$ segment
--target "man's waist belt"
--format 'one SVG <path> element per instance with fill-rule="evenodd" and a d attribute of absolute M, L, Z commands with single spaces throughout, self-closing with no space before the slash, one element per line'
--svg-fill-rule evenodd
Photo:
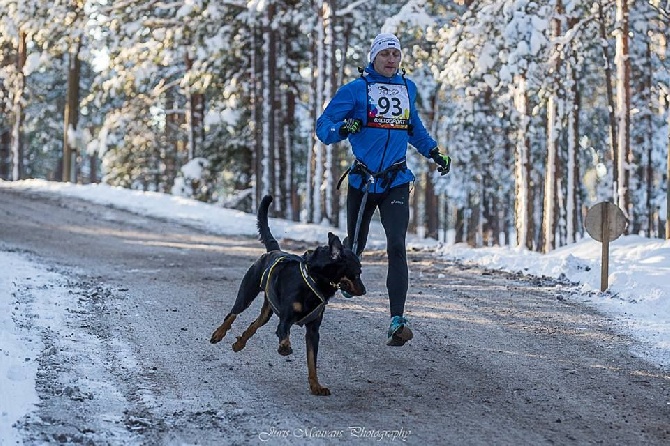
<path fill-rule="evenodd" d="M 347 169 L 338 181 L 337 188 L 338 190 L 345 177 L 349 174 L 358 174 L 363 176 L 365 181 L 366 180 L 372 179 L 376 181 L 378 180 L 381 187 L 385 189 L 388 186 L 394 181 L 398 173 L 407 169 L 406 160 L 404 159 L 394 163 L 387 168 L 379 172 L 372 172 L 365 164 L 358 160 L 355 160 L 353 166 Z"/>

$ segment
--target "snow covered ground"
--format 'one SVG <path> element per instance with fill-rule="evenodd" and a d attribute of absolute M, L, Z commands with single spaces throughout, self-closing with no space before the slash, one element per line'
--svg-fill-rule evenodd
<path fill-rule="evenodd" d="M 600 270 L 601 244 L 589 238 L 545 255 L 512 248 L 487 248 L 473 249 L 463 245 L 446 245 L 410 238 L 412 247 L 433 249 L 436 255 L 499 270 L 564 279 L 578 284 L 574 297 L 612 317 L 620 330 L 638 340 L 634 353 L 664 368 L 670 367 L 670 241 L 652 240 L 637 236 L 625 236 L 610 244 L 609 290 L 605 293 L 600 292 Z M 12 424 L 31 410 L 38 400 L 35 388 L 36 360 L 44 346 L 25 341 L 22 332 L 28 322 L 58 331 L 68 304 L 61 299 L 66 293 L 59 289 L 68 279 L 18 253 L 3 250 L 0 237 L 0 396 L 0 444 L 14 444 L 19 440 L 18 433 L 11 428 Z M 164 194 L 147 193 L 99 185 L 86 186 L 32 180 L 17 182 L 3 182 L 1 187 L 23 189 L 69 196 L 128 210 L 144 215 L 176 220 L 219 234 L 242 234 L 255 235 L 255 216 Z M 274 219 L 271 224 L 277 237 L 316 242 L 323 238 L 323 226 L 302 224 Z M 20 312 L 18 290 L 27 288 L 37 297 L 29 304 L 30 316 Z M 377 227 L 371 236 L 371 246 L 383 247 L 383 236 Z"/>

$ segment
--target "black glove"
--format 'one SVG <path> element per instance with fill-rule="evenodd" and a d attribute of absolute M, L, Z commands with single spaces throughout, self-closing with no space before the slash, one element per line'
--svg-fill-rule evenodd
<path fill-rule="evenodd" d="M 444 155 L 439 152 L 439 148 L 436 147 L 431 150 L 429 154 L 434 161 L 435 161 L 438 166 L 438 170 L 442 175 L 446 175 L 450 171 L 451 159 L 448 155 Z"/>
<path fill-rule="evenodd" d="M 359 132 L 362 128 L 362 121 L 359 119 L 345 119 L 343 124 L 339 130 L 339 134 L 344 137 L 348 136 L 350 134 L 354 134 Z"/>

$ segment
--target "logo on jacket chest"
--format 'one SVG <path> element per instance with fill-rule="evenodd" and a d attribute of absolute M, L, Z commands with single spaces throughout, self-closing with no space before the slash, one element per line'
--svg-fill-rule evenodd
<path fill-rule="evenodd" d="M 377 83 L 367 85 L 368 93 L 368 113 L 367 126 L 377 128 L 407 130 L 409 125 L 410 107 L 409 94 L 405 85 Z"/>

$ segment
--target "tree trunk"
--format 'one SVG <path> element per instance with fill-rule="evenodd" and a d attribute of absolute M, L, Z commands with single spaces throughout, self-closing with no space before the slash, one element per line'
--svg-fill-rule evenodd
<path fill-rule="evenodd" d="M 561 124 L 561 118 L 558 107 L 561 100 L 560 93 L 562 89 L 560 72 L 561 68 L 560 58 L 556 56 L 551 68 L 552 72 L 553 83 L 547 105 L 547 118 L 546 163 L 544 189 L 543 221 L 542 225 L 543 233 L 542 252 L 548 253 L 556 247 L 555 237 L 557 225 L 557 178 L 559 158 L 559 135 Z M 557 0 L 556 5 L 555 16 L 551 24 L 551 37 L 555 42 L 561 37 L 561 18 L 563 14 L 562 2 Z"/>
<path fill-rule="evenodd" d="M 252 183 L 255 185 L 254 201 L 252 203 L 252 209 L 256 209 L 261 200 L 263 193 L 262 178 L 263 180 L 263 69 L 263 58 L 261 57 L 262 49 L 262 30 L 255 21 L 252 25 L 252 33 L 253 45 L 251 51 L 251 87 L 253 116 L 252 121 L 253 158 L 254 174 Z"/>
<path fill-rule="evenodd" d="M 348 142 L 342 142 L 334 145 L 332 172 L 331 176 L 333 180 L 330 187 L 333 198 L 331 212 L 331 222 L 333 226 L 340 227 L 340 212 L 345 198 L 343 193 L 345 188 L 338 189 L 337 184 L 340 177 L 343 173 L 351 158 L 351 151 Z M 335 94 L 337 89 L 341 85 L 345 83 L 344 72 L 347 49 L 349 46 L 351 31 L 354 23 L 353 13 L 342 16 L 335 15 L 337 22 L 335 29 L 341 28 L 344 31 L 334 33 L 337 43 L 337 47 L 342 58 L 339 64 L 335 58 L 333 64 L 335 68 L 333 72 L 335 75 L 331 84 L 331 97 Z"/>
<path fill-rule="evenodd" d="M 515 163 L 515 224 L 517 235 L 517 246 L 529 249 L 533 248 L 532 218 L 531 211 L 532 207 L 531 198 L 530 156 L 529 119 L 528 111 L 529 101 L 526 90 L 526 83 L 525 74 L 516 75 L 515 104 L 519 119 L 516 142 Z"/>
<path fill-rule="evenodd" d="M 431 238 L 437 240 L 438 238 L 438 198 L 435 192 L 433 181 L 430 180 L 430 175 L 428 175 L 425 182 L 424 199 L 424 204 L 426 228 L 425 238 Z"/>
<path fill-rule="evenodd" d="M 281 187 L 283 200 L 284 218 L 290 220 L 297 221 L 296 215 L 296 211 L 293 207 L 294 196 L 293 177 L 293 127 L 292 125 L 295 121 L 296 97 L 295 93 L 290 86 L 283 95 L 284 105 L 283 109 L 284 111 L 282 127 L 283 132 L 282 145 L 283 150 L 282 163 L 283 167 L 282 174 L 282 182 Z"/>
<path fill-rule="evenodd" d="M 5 180 L 10 180 L 11 151 L 11 130 L 4 128 L 4 123 L 2 128 L 0 128 L 0 179 Z M 3 113 L 3 115 L 7 115 Z"/>
<path fill-rule="evenodd" d="M 298 119 L 296 115 L 296 108 L 299 96 L 299 88 L 296 84 L 294 78 L 296 74 L 291 70 L 278 70 L 283 74 L 281 79 L 282 85 L 281 92 L 283 104 L 281 108 L 282 141 L 281 145 L 282 153 L 282 170 L 279 175 L 283 201 L 284 218 L 294 221 L 299 221 L 300 213 L 298 190 L 295 184 L 294 172 L 295 168 L 294 154 L 300 149 L 295 147 L 295 135 Z M 282 48 L 282 56 L 287 60 L 297 60 L 303 57 L 302 51 L 294 47 L 292 43 L 300 37 L 300 30 L 296 25 L 278 29 Z M 291 11 L 291 6 L 285 3 L 283 13 L 290 17 Z"/>
<path fill-rule="evenodd" d="M 573 57 L 567 67 L 569 84 L 567 89 L 568 93 L 568 98 L 567 102 L 568 106 L 567 117 L 568 134 L 567 167 L 567 183 L 565 188 L 566 196 L 566 243 L 576 243 L 579 225 L 579 213 L 580 205 L 578 192 L 579 188 L 578 179 L 580 178 L 578 153 L 579 145 L 580 126 L 579 115 L 581 106 L 580 103 L 580 95 L 578 86 L 577 69 L 573 65 L 577 57 Z"/>
<path fill-rule="evenodd" d="M 318 115 L 328 100 L 327 83 L 326 76 L 331 76 L 325 61 L 328 56 L 328 52 L 325 41 L 327 30 L 330 12 L 326 1 L 322 0 L 316 2 L 317 12 L 316 61 L 316 94 L 315 98 L 316 114 Z M 324 158 L 325 146 L 314 136 L 313 152 L 314 173 L 313 177 L 308 180 L 313 181 L 312 194 L 312 217 L 311 222 L 318 224 L 322 222 L 323 214 L 322 188 L 324 175 L 324 166 L 325 162 Z"/>
<path fill-rule="evenodd" d="M 9 117 L 11 112 L 5 101 L 0 101 L 0 180 L 11 180 L 11 164 L 12 130 Z M 4 83 L 0 83 L 0 95 L 7 98 L 9 94 Z M 6 58 L 0 62 L 0 68 L 1 68 L 11 63 Z"/>
<path fill-rule="evenodd" d="M 608 108 L 610 157 L 612 161 L 612 180 L 615 188 L 613 191 L 613 197 L 616 197 L 617 193 L 615 185 L 618 177 L 618 142 L 617 135 L 614 96 L 613 92 L 612 79 L 613 78 L 607 38 L 606 25 L 602 2 L 604 0 L 599 0 L 598 4 L 599 26 L 600 36 L 603 53 L 605 74 L 605 84 Z"/>
<path fill-rule="evenodd" d="M 639 82 L 637 84 L 637 89 L 643 111 L 639 116 L 640 124 L 644 124 L 645 132 L 639 132 L 639 141 L 636 142 L 636 146 L 640 148 L 640 153 L 646 152 L 646 165 L 640 166 L 643 171 L 641 176 L 644 180 L 645 184 L 645 217 L 646 223 L 642 229 L 645 233 L 647 237 L 659 236 L 657 230 L 654 226 L 654 216 L 656 211 L 654 208 L 652 199 L 654 186 L 653 183 L 654 169 L 653 160 L 653 144 L 652 137 L 654 133 L 652 118 L 652 110 L 653 106 L 652 101 L 653 75 L 651 45 L 648 34 L 644 32 L 643 37 L 645 40 L 645 49 L 644 60 L 642 66 L 644 71 Z"/>
<path fill-rule="evenodd" d="M 555 206 L 557 197 L 556 190 L 557 181 L 556 176 L 558 157 L 558 122 L 557 103 L 558 99 L 553 92 L 547 104 L 547 138 L 546 147 L 547 147 L 544 190 L 543 219 L 543 236 L 542 251 L 545 253 L 549 252 L 555 248 L 555 240 L 554 240 L 556 229 Z"/>
<path fill-rule="evenodd" d="M 465 242 L 465 235 L 467 231 L 467 226 L 466 211 L 460 207 L 456 212 L 455 225 L 454 223 L 455 239 L 455 243 L 461 243 Z"/>
<path fill-rule="evenodd" d="M 618 30 L 616 38 L 617 92 L 617 124 L 618 132 L 617 136 L 618 142 L 617 171 L 619 175 L 616 179 L 617 187 L 617 201 L 619 206 L 630 220 L 632 211 L 629 207 L 630 201 L 630 195 L 629 190 L 631 153 L 630 148 L 630 72 L 629 49 L 629 15 L 628 0 L 617 0 L 617 20 Z"/>
<path fill-rule="evenodd" d="M 488 194 L 484 203 L 484 211 L 485 209 L 484 219 L 488 222 L 487 224 L 484 241 L 484 246 L 500 246 L 501 244 L 500 236 L 501 230 L 501 213 L 502 205 L 499 196 L 495 194 Z"/>
<path fill-rule="evenodd" d="M 425 180 L 424 199 L 425 229 L 425 238 L 432 238 L 438 240 L 439 238 L 438 232 L 439 226 L 438 198 L 436 194 L 433 180 L 436 169 L 435 164 L 431 163 L 428 167 Z M 425 102 L 430 104 L 430 109 L 426 110 L 427 122 L 431 135 L 437 135 L 438 127 L 438 111 L 439 105 L 437 88 L 431 96 L 431 100 Z"/>
<path fill-rule="evenodd" d="M 311 75 L 310 82 L 310 88 L 308 94 L 308 98 L 311 122 L 316 122 L 321 109 L 321 98 L 318 92 L 318 85 L 321 75 L 319 71 L 320 65 L 318 57 L 318 46 L 321 44 L 318 39 L 311 40 L 310 62 L 310 71 Z M 312 222 L 314 213 L 313 210 L 313 196 L 315 164 L 314 159 L 315 152 L 318 139 L 314 133 L 308 141 L 306 151 L 306 156 L 305 201 L 304 210 L 307 222 Z"/>
<path fill-rule="evenodd" d="M 177 173 L 177 157 L 180 149 L 179 144 L 178 131 L 180 118 L 178 114 L 175 110 L 175 96 L 173 91 L 167 90 L 165 100 L 165 108 L 167 111 L 165 119 L 166 123 L 164 131 L 166 144 L 163 161 L 165 165 L 165 175 L 166 181 L 165 188 L 169 192 L 174 184 Z"/>
<path fill-rule="evenodd" d="M 188 137 L 188 160 L 190 161 L 199 156 L 204 139 L 204 126 L 203 126 L 205 106 L 205 98 L 203 94 L 199 93 L 191 92 L 188 97 L 188 111 L 187 115 Z M 187 48 L 184 57 L 186 71 L 191 70 L 193 63 L 193 58 L 189 53 Z"/>
<path fill-rule="evenodd" d="M 335 0 L 327 0 L 323 2 L 324 10 L 324 26 L 325 36 L 324 49 L 325 63 L 324 68 L 326 75 L 324 89 L 327 96 L 324 100 L 324 104 L 332 98 L 337 88 L 336 83 L 338 76 L 339 69 L 336 59 L 336 47 L 335 16 L 333 12 L 335 7 Z M 334 191 L 336 179 L 336 162 L 335 149 L 336 145 L 331 144 L 324 147 L 325 151 L 324 164 L 324 171 L 323 182 L 320 188 L 323 192 L 324 214 L 327 219 L 329 224 L 333 225 L 337 219 L 335 213 L 337 209 L 336 201 Z"/>
<path fill-rule="evenodd" d="M 23 125 L 25 117 L 23 103 L 23 93 L 25 85 L 25 78 L 23 74 L 23 68 L 27 59 L 26 41 L 27 37 L 25 31 L 19 31 L 18 49 L 17 56 L 17 68 L 18 82 L 17 89 L 14 93 L 14 120 L 12 132 L 12 141 L 11 145 L 12 159 L 12 178 L 15 182 L 23 178 L 23 174 L 24 143 L 23 138 Z"/>
<path fill-rule="evenodd" d="M 666 205 L 665 236 L 666 240 L 670 240 L 670 113 L 668 113 L 668 131 L 666 163 Z M 666 94 L 666 108 L 668 103 L 670 103 L 670 94 Z"/>
<path fill-rule="evenodd" d="M 0 122 L 0 180 L 10 180 L 11 167 L 11 152 L 12 134 L 10 125 L 8 124 L 9 120 L 7 118 L 9 114 L 9 110 L 5 106 L 4 101 L 0 101 L 0 116 L 2 119 Z M 7 91 L 4 87 L 4 85 L 0 85 L 0 92 L 3 96 L 7 96 Z"/>
<path fill-rule="evenodd" d="M 74 44 L 74 48 L 70 49 L 70 58 L 67 76 L 67 100 L 65 104 L 65 114 L 63 135 L 63 181 L 77 183 L 77 148 L 75 142 L 78 131 L 79 119 L 79 84 L 81 69 L 81 62 L 79 59 L 79 51 L 81 48 L 81 41 L 77 40 Z"/>
<path fill-rule="evenodd" d="M 515 196 L 510 193 L 503 194 L 503 227 L 505 242 L 505 246 L 511 246 L 517 243 L 512 240 L 512 235 L 515 231 L 516 217 L 515 201 Z M 516 151 L 515 136 L 510 125 L 510 127 L 506 130 L 504 160 L 506 166 L 510 166 L 515 165 Z M 514 186 L 516 189 L 516 181 Z"/>
<path fill-rule="evenodd" d="M 467 225 L 468 229 L 466 235 L 468 245 L 475 247 L 481 247 L 481 236 L 482 192 L 481 175 L 476 175 L 479 181 L 476 183 L 476 190 L 473 186 L 474 191 L 468 194 L 468 200 L 469 206 L 466 211 Z"/>
<path fill-rule="evenodd" d="M 259 185 L 263 195 L 270 194 L 274 181 L 275 147 L 276 143 L 275 138 L 275 120 L 274 109 L 276 73 L 275 41 L 272 26 L 275 16 L 275 3 L 271 2 L 266 5 L 263 17 L 263 52 L 262 101 L 263 105 L 262 110 L 262 126 L 263 130 L 262 139 L 263 143 L 262 160 L 261 164 L 262 168 L 262 173 Z M 274 207 L 278 206 L 275 202 Z"/>

